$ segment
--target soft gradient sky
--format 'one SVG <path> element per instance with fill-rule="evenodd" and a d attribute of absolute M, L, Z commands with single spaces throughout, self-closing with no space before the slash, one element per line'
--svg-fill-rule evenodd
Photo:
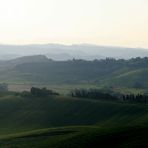
<path fill-rule="evenodd" d="M 21 44 L 44 43 L 61 43 L 65 44 L 80 43 L 92 43 L 104 45 L 130 46 L 133 47 L 148 47 L 148 0 L 0 0 L 0 43 L 7 44 Z"/>

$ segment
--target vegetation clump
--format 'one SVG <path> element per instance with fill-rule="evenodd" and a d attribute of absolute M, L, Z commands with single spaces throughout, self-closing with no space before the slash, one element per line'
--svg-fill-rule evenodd
<path fill-rule="evenodd" d="M 109 101 L 113 100 L 111 101 L 116 100 L 117 102 L 118 99 L 119 98 L 111 94 L 102 92 L 100 90 L 96 89 L 76 89 L 72 91 L 71 90 L 71 95 L 72 97 L 85 98 L 99 99 L 102 100 L 111 100 Z"/>
<path fill-rule="evenodd" d="M 46 87 L 42 88 L 40 88 L 32 87 L 30 91 L 31 95 L 36 96 L 38 96 L 43 97 L 41 96 L 45 97 L 51 95 L 60 95 L 58 93 L 51 91 L 53 90 L 48 90 Z"/>

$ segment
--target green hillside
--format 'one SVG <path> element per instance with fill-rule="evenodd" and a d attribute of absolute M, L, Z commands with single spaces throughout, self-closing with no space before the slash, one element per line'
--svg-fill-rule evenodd
<path fill-rule="evenodd" d="M 54 98 L 25 98 L 17 97 L 9 95 L 1 98 L 0 101 L 0 133 L 3 134 L 9 132 L 25 130 L 45 128 L 53 127 L 58 126 L 65 126 L 88 125 L 94 125 L 105 126 L 110 125 L 114 126 L 127 125 L 145 125 L 148 121 L 147 115 L 148 109 L 146 105 L 135 105 L 118 103 L 94 101 L 93 100 L 73 99 L 60 97 Z"/>
<path fill-rule="evenodd" d="M 148 72 L 148 68 L 138 68 L 140 69 L 129 70 L 131 69 L 124 71 L 121 72 L 123 73 L 118 73 L 118 75 L 113 76 L 111 79 L 106 81 L 106 83 L 107 83 L 113 86 L 113 85 L 116 86 L 121 86 L 135 88 L 147 88 L 148 86 L 148 82 L 147 78 Z"/>
<path fill-rule="evenodd" d="M 94 100 L 72 99 L 63 97 L 51 98 L 25 98 L 17 97 L 9 95 L 1 98 L 0 101 L 0 127 L 1 131 L 9 128 L 15 130 L 30 128 L 29 129 L 47 128 L 52 127 L 58 126 L 89 125 L 99 125 L 103 126 L 110 125 L 114 125 L 118 126 L 123 125 L 142 125 L 147 123 L 147 113 L 148 109 L 146 105 L 135 105 L 123 103 L 102 102 Z"/>
<path fill-rule="evenodd" d="M 81 60 L 58 61 L 54 61 L 49 59 L 44 56 L 34 56 L 30 57 L 24 57 L 10 61 L 6 61 L 0 62 L 0 82 L 5 82 L 9 84 L 29 84 L 64 85 L 96 85 L 100 87 L 116 87 L 116 88 L 120 87 L 144 89 L 146 90 L 148 87 L 148 82 L 147 78 L 148 70 L 148 58 L 138 58 L 126 60 L 122 59 L 117 60 L 113 59 L 109 59 L 89 61 Z"/>
<path fill-rule="evenodd" d="M 94 126 L 88 127 L 84 126 L 86 127 L 65 127 L 61 128 L 45 129 L 38 130 L 26 132 L 19 134 L 10 135 L 3 137 L 0 138 L 0 147 L 13 148 L 11 147 L 20 148 L 25 148 L 27 147 L 32 148 L 36 147 L 37 148 L 50 148 L 48 147 L 57 148 L 88 148 L 90 147 L 95 148 L 101 147 L 104 148 L 108 147 L 127 148 L 132 148 L 147 147 L 148 145 L 147 141 L 148 135 L 148 128 L 146 127 L 140 127 L 112 128 L 113 129 L 106 128 L 102 129 L 98 127 Z"/>
<path fill-rule="evenodd" d="M 148 121 L 148 110 L 147 105 L 136 104 L 118 103 L 100 101 L 92 100 L 86 100 L 74 98 L 66 97 L 57 97 L 35 98 L 36 97 L 25 98 L 11 94 L 7 95 L 1 95 L 0 100 L 0 147 L 20 147 L 18 148 L 27 147 L 48 147 L 50 146 L 54 148 L 59 147 L 63 148 L 71 146 L 71 148 L 78 147 L 90 147 L 91 144 L 93 148 L 95 144 L 104 146 L 104 144 L 112 144 L 112 139 L 116 139 L 118 140 L 117 146 L 129 144 L 129 145 L 133 146 L 133 142 L 137 139 L 136 142 L 140 144 L 142 143 L 146 145 L 146 137 L 148 137 L 148 129 L 147 125 Z M 118 139 L 122 135 L 123 140 Z"/>

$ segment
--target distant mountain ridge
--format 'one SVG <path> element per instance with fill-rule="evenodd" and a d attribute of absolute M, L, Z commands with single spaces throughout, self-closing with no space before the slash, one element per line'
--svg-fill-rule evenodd
<path fill-rule="evenodd" d="M 102 46 L 90 44 L 75 44 L 71 45 L 53 44 L 35 44 L 31 45 L 0 45 L 0 50 L 1 54 L 0 55 L 0 60 L 8 60 L 13 59 L 18 57 L 36 55 L 46 55 L 48 58 L 59 61 L 63 60 L 67 60 L 75 58 L 76 59 L 92 60 L 97 59 L 103 59 L 107 57 L 110 57 L 120 59 L 129 59 L 133 57 L 143 57 L 148 56 L 148 49 L 140 48 L 133 48 L 106 46 Z"/>

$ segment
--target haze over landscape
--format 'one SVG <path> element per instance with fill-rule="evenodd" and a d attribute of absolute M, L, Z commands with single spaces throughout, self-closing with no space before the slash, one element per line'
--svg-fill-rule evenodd
<path fill-rule="evenodd" d="M 51 0 L 14 0 L 12 1 L 8 0 L 0 1 L 0 17 L 1 21 L 0 32 L 0 43 L 5 44 L 23 44 L 52 43 L 71 44 L 90 43 L 100 45 L 124 46 L 129 47 L 139 47 L 148 48 L 148 28 L 147 30 L 148 22 L 148 8 L 147 10 L 148 1 L 146 0 L 92 0 Z"/>
<path fill-rule="evenodd" d="M 90 44 L 75 44 L 71 45 L 57 44 L 33 44 L 31 45 L 0 45 L 0 49 L 1 53 L 0 56 L 0 60 L 8 60 L 13 59 L 18 57 L 36 55 L 45 55 L 49 58 L 54 60 L 61 61 L 66 60 L 70 60 L 74 58 L 77 59 L 91 60 L 98 59 L 112 58 L 119 59 L 126 59 L 140 57 L 144 57 L 148 56 L 148 49 L 140 48 L 116 47 L 118 46 L 102 46 Z"/>
<path fill-rule="evenodd" d="M 108 147 L 119 148 L 143 148 L 148 147 L 148 45 L 148 0 L 44 0 L 0 0 L 0 148 L 104 148 Z"/>

